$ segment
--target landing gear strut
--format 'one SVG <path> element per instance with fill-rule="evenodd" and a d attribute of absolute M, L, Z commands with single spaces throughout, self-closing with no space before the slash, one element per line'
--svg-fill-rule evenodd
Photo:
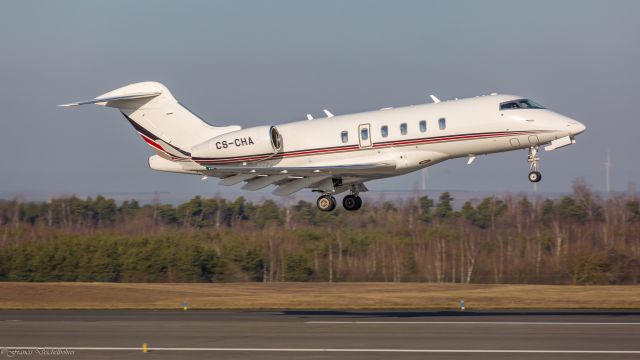
<path fill-rule="evenodd" d="M 529 147 L 528 157 L 528 161 L 530 165 L 530 169 L 531 171 L 528 175 L 529 181 L 535 183 L 539 182 L 542 178 L 542 174 L 538 170 L 538 163 L 540 159 L 537 155 L 538 153 L 538 145 Z"/>
<path fill-rule="evenodd" d="M 327 194 L 320 196 L 317 200 L 317 206 L 319 210 L 324 211 L 331 211 L 335 209 L 336 205 L 336 198 L 329 194 Z"/>

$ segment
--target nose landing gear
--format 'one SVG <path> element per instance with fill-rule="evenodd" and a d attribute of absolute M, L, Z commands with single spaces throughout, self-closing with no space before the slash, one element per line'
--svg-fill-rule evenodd
<path fill-rule="evenodd" d="M 542 174 L 538 170 L 538 163 L 540 159 L 537 155 L 538 153 L 538 145 L 529 147 L 528 157 L 527 161 L 529 162 L 531 171 L 528 175 L 529 181 L 535 183 L 539 182 L 542 178 Z"/>
<path fill-rule="evenodd" d="M 528 176 L 529 181 L 535 183 L 541 181 L 542 176 L 540 172 L 536 171 L 533 171 L 529 173 Z"/>

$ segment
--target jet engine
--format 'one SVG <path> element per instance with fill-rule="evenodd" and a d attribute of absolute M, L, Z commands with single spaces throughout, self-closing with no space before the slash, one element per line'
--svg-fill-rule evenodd
<path fill-rule="evenodd" d="M 259 126 L 230 132 L 210 139 L 204 142 L 194 146 L 190 150 L 193 161 L 204 160 L 211 160 L 229 158 L 247 157 L 247 159 L 238 159 L 238 161 L 252 161 L 261 160 L 261 157 L 268 158 L 278 153 L 282 148 L 282 141 L 280 133 L 275 126 Z"/>

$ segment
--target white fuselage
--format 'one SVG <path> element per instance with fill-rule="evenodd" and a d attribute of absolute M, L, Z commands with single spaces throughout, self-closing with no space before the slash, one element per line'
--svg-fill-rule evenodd
<path fill-rule="evenodd" d="M 585 129 L 579 122 L 546 109 L 518 109 L 500 110 L 500 103 L 520 98 L 508 95 L 490 95 L 465 99 L 315 119 L 282 124 L 277 126 L 282 138 L 282 149 L 278 154 L 262 162 L 267 166 L 291 167 L 330 166 L 355 164 L 377 161 L 394 161 L 397 169 L 366 178 L 377 178 L 404 174 L 452 158 L 492 153 L 526 148 L 580 133 Z M 209 161 L 209 165 L 238 163 L 251 158 L 226 158 Z M 368 139 L 363 138 L 362 129 L 367 128 Z"/>

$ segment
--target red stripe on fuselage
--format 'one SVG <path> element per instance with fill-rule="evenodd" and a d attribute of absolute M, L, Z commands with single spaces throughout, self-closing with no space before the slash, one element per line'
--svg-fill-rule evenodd
<path fill-rule="evenodd" d="M 455 135 L 432 138 L 420 138 L 416 139 L 374 143 L 372 147 L 361 147 L 357 145 L 342 146 L 330 148 L 299 150 L 274 155 L 263 155 L 200 160 L 194 160 L 200 164 L 207 165 L 226 164 L 251 161 L 257 161 L 269 158 L 277 158 L 292 157 L 308 155 L 315 155 L 353 151 L 359 151 L 374 148 L 383 148 L 388 147 L 403 146 L 451 141 L 471 140 L 475 139 L 495 137 L 500 137 L 516 135 L 522 135 L 538 133 L 540 131 L 514 131 L 510 132 L 482 133 L 475 134 Z"/>

